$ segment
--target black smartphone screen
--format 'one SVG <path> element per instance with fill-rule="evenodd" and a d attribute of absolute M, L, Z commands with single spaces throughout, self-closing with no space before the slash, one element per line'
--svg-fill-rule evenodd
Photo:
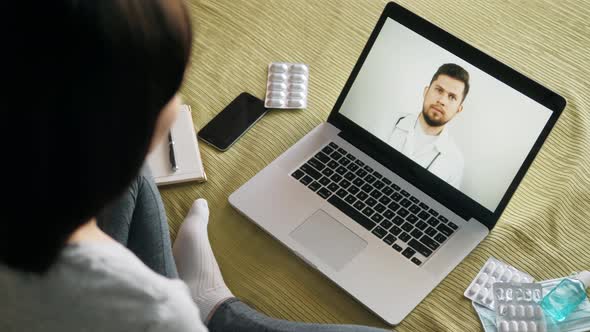
<path fill-rule="evenodd" d="M 251 94 L 244 92 L 237 97 L 198 132 L 198 137 L 204 141 L 220 150 L 225 151 L 268 111 L 264 106 L 264 102 Z"/>

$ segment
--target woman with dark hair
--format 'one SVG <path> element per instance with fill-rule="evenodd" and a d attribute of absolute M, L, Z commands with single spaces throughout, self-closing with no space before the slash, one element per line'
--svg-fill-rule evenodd
<path fill-rule="evenodd" d="M 356 326 L 303 324 L 272 319 L 257 312 L 235 298 L 224 282 L 207 237 L 208 209 L 205 200 L 196 200 L 182 226 L 172 250 L 165 213 L 158 191 L 147 169 L 142 166 L 147 154 L 168 132 L 181 102 L 177 94 L 190 57 L 192 36 L 188 12 L 180 1 L 128 0 L 72 1 L 55 4 L 60 13 L 51 17 L 54 24 L 48 28 L 52 46 L 43 51 L 43 57 L 32 63 L 29 71 L 35 73 L 40 86 L 46 86 L 43 96 L 36 101 L 46 114 L 30 120 L 35 128 L 48 130 L 47 140 L 29 148 L 41 172 L 60 182 L 53 197 L 42 197 L 52 202 L 44 217 L 10 222 L 1 247 L 0 256 L 0 331 L 182 331 L 289 331 L 378 331 L 372 328 Z M 27 241 L 12 239 L 10 234 L 26 234 Z"/>

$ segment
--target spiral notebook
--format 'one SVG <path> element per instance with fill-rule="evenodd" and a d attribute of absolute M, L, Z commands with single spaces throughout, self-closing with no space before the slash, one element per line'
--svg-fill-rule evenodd
<path fill-rule="evenodd" d="M 206 181 L 206 177 L 200 153 L 194 124 L 192 118 L 190 105 L 182 105 L 177 118 L 171 129 L 175 159 L 178 169 L 173 171 L 170 157 L 170 150 L 171 146 L 168 140 L 164 139 L 147 157 L 147 161 L 155 181 L 158 186 L 191 181 L 201 182 Z"/>

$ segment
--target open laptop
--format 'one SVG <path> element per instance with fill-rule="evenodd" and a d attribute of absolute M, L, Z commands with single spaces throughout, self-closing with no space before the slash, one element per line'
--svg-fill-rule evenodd
<path fill-rule="evenodd" d="M 396 325 L 483 240 L 494 226 L 565 106 L 565 99 L 398 5 L 390 2 L 384 10 L 327 121 L 320 124 L 230 196 L 230 204 L 261 227 L 387 322 Z"/>

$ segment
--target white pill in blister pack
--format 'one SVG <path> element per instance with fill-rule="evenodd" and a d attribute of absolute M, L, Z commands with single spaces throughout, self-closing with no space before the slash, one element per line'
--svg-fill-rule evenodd
<path fill-rule="evenodd" d="M 493 285 L 497 282 L 531 282 L 535 279 L 533 277 L 511 266 L 492 257 L 490 257 L 466 290 L 464 294 L 469 299 L 490 309 L 494 310 L 494 295 L 492 292 Z"/>
<path fill-rule="evenodd" d="M 535 283 L 512 283 L 496 282 L 493 287 L 493 293 L 496 310 L 496 324 L 500 332 L 546 332 L 547 326 L 544 315 L 540 305 L 542 298 L 542 285 Z"/>
<path fill-rule="evenodd" d="M 265 99 L 265 108 L 295 109 L 302 109 L 307 107 L 307 97 L 309 74 L 309 70 L 307 64 L 297 63 L 272 63 L 268 65 L 267 87 L 267 91 Z"/>

